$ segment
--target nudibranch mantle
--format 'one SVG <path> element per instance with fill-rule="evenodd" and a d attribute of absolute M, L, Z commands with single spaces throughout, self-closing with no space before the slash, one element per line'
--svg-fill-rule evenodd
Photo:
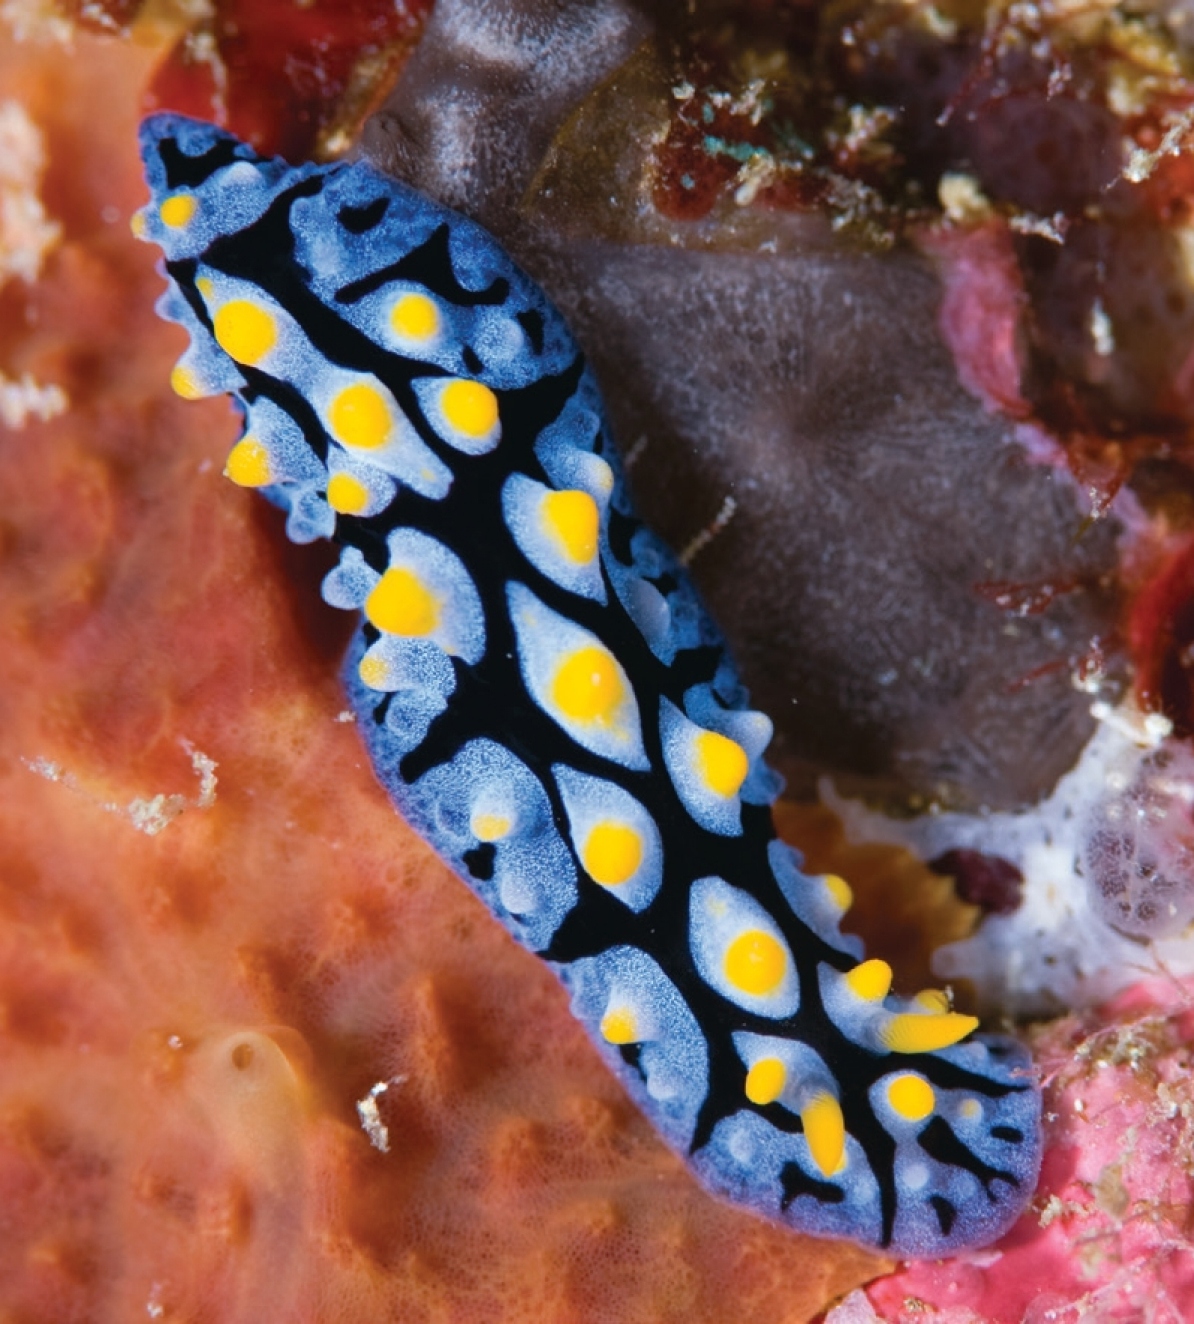
<path fill-rule="evenodd" d="M 848 1238 L 910 1257 L 933 1257 L 991 1241 L 1011 1224 L 1033 1191 L 1040 1160 L 1040 1099 L 1026 1050 L 1010 1039 L 982 1035 L 938 993 L 892 996 L 890 968 L 838 929 L 850 895 L 841 879 L 803 875 L 796 854 L 775 838 L 769 807 L 780 785 L 762 757 L 772 727 L 748 699 L 689 578 L 668 549 L 635 518 L 594 380 L 559 314 L 484 230 L 362 163 L 290 167 L 199 121 L 161 114 L 145 121 L 141 143 L 151 195 L 133 229 L 162 248 L 169 287 L 158 309 L 192 336 L 172 379 L 186 398 L 232 393 L 246 421 L 226 472 L 284 506 L 292 540 L 334 539 L 343 553 L 323 585 L 328 603 L 364 614 L 347 660 L 346 689 L 377 773 L 396 805 L 522 943 L 549 962 L 571 993 L 573 1009 L 648 1117 L 713 1191 L 812 1234 Z"/>

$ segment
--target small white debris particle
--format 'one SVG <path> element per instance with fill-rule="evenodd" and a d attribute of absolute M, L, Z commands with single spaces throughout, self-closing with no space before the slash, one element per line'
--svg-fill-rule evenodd
<path fill-rule="evenodd" d="M 1108 357 L 1115 351 L 1116 345 L 1112 324 L 1100 298 L 1096 297 L 1091 308 L 1090 319 L 1090 331 L 1095 353 L 1101 357 Z"/>
<path fill-rule="evenodd" d="M 47 421 L 65 412 L 69 403 L 67 395 L 60 386 L 53 384 L 39 384 L 27 371 L 17 380 L 10 378 L 0 371 L 0 423 L 13 430 L 21 429 L 31 417 L 39 421 Z"/>
<path fill-rule="evenodd" d="M 356 1106 L 362 1127 L 373 1146 L 381 1153 L 389 1153 L 389 1130 L 381 1120 L 378 1100 L 391 1086 L 400 1085 L 407 1079 L 404 1074 L 377 1083 L 372 1087 L 364 1099 L 357 1102 Z"/>
<path fill-rule="evenodd" d="M 136 797 L 125 805 L 100 800 L 85 789 L 74 774 L 68 772 L 59 764 L 45 758 L 23 759 L 25 766 L 36 775 L 64 786 L 104 811 L 127 819 L 133 827 L 149 836 L 157 835 L 189 808 L 207 809 L 215 803 L 217 780 L 215 773 L 218 764 L 208 756 L 196 749 L 184 738 L 180 742 L 191 758 L 192 767 L 199 779 L 199 790 L 193 801 L 186 796 L 158 794 L 152 797 Z"/>
<path fill-rule="evenodd" d="M 42 135 L 24 107 L 15 100 L 0 101 L 0 286 L 9 278 L 20 277 L 29 284 L 36 280 L 45 255 L 60 239 L 61 227 L 47 216 L 38 194 L 46 159 Z"/>
<path fill-rule="evenodd" d="M 732 495 L 727 495 L 718 513 L 709 524 L 698 532 L 679 554 L 678 559 L 686 568 L 698 554 L 708 546 L 730 521 L 738 508 L 738 503 Z"/>

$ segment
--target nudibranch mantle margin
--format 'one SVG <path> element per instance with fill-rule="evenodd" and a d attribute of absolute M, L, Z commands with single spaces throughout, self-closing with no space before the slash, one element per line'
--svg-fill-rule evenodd
<path fill-rule="evenodd" d="M 811 1234 L 848 1238 L 909 1257 L 935 1257 L 991 1241 L 1012 1223 L 1033 1191 L 1040 1161 L 1040 1097 L 1026 1050 L 1013 1040 L 980 1034 L 934 990 L 906 1000 L 890 994 L 891 970 L 838 928 L 851 894 L 842 879 L 804 875 L 795 852 L 776 840 L 769 810 L 780 784 L 762 758 L 772 727 L 748 702 L 722 641 L 676 557 L 635 518 L 594 380 L 559 314 L 484 230 L 362 163 L 290 167 L 197 120 L 157 114 L 140 134 L 151 200 L 133 221 L 136 234 L 161 246 L 169 287 L 158 309 L 192 336 L 172 378 L 182 396 L 233 395 L 246 424 L 226 472 L 284 507 L 292 540 L 333 539 L 343 549 L 322 590 L 329 604 L 364 614 L 347 659 L 346 688 L 377 774 L 397 806 L 522 943 L 549 962 L 571 994 L 573 1009 L 645 1113 L 713 1191 Z"/>

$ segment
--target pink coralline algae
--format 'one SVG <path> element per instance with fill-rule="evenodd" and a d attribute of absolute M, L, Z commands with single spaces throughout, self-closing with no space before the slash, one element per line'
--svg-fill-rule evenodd
<path fill-rule="evenodd" d="M 1194 985 L 1155 981 L 1135 988 L 1095 1014 L 1064 1018 L 1038 1032 L 1033 1045 L 1046 1076 L 1046 1159 L 1036 1200 L 1010 1235 L 996 1249 L 946 1262 L 916 1265 L 871 1285 L 867 1294 L 880 1319 L 900 1324 L 1073 1324 L 1083 1321 L 1185 1324 L 1194 1314 Z"/>

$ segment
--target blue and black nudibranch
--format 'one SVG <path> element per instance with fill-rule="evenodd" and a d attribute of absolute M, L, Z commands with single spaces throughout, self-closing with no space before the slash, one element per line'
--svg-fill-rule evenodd
<path fill-rule="evenodd" d="M 246 420 L 226 473 L 285 506 L 292 540 L 334 539 L 344 550 L 322 589 L 328 603 L 364 614 L 346 669 L 347 690 L 378 775 L 395 802 L 521 942 L 549 962 L 571 993 L 573 1007 L 645 1113 L 712 1190 L 810 1233 L 853 1239 L 909 1256 L 935 1256 L 994 1239 L 1016 1216 L 1033 1190 L 1040 1157 L 1040 1101 L 1026 1051 L 1012 1040 L 984 1036 L 936 990 L 903 1000 L 890 994 L 891 968 L 838 930 L 851 893 L 841 878 L 803 875 L 796 854 L 775 838 L 769 809 L 779 781 L 762 759 L 772 724 L 754 711 L 684 569 L 632 512 L 595 383 L 560 316 L 484 230 L 362 163 L 290 168 L 209 125 L 161 114 L 144 123 L 141 143 L 152 197 L 133 228 L 163 249 L 170 285 L 159 310 L 192 335 L 172 382 L 186 398 L 232 393 Z"/>

